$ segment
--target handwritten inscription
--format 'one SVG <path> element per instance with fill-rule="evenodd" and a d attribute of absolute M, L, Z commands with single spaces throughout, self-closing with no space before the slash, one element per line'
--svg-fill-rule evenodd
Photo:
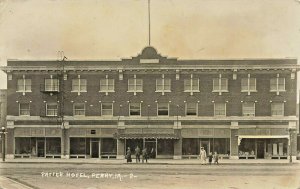
<path fill-rule="evenodd" d="M 57 178 L 61 177 L 70 178 L 77 178 L 96 179 L 114 179 L 122 181 L 125 179 L 133 179 L 138 177 L 132 173 L 128 174 L 112 173 L 90 173 L 72 172 L 41 172 L 41 176 L 44 178 L 56 177 Z"/>

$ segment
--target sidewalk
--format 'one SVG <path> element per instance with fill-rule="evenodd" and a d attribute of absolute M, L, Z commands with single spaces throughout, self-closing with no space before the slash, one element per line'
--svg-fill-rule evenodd
<path fill-rule="evenodd" d="M 71 164 L 126 164 L 126 160 L 124 159 L 120 160 L 114 159 L 6 159 L 6 161 L 4 162 L 1 161 L 0 163 L 52 163 Z M 267 159 L 238 159 L 240 160 L 232 159 L 220 159 L 219 162 L 221 164 L 289 164 L 289 160 Z M 182 159 L 178 160 L 172 159 L 150 159 L 149 161 L 148 159 L 148 164 L 165 164 L 184 165 L 186 164 L 191 165 L 195 164 L 196 165 L 200 164 L 200 161 L 197 159 Z M 293 160 L 293 164 L 299 164 L 300 166 L 300 160 Z M 135 159 L 133 159 L 133 163 L 135 163 Z"/>

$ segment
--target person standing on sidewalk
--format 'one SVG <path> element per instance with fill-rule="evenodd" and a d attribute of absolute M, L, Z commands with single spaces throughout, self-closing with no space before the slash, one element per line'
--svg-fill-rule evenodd
<path fill-rule="evenodd" d="M 214 163 L 218 165 L 219 155 L 218 156 L 217 152 L 214 152 Z"/>
<path fill-rule="evenodd" d="M 137 163 L 141 162 L 140 161 L 140 148 L 137 146 L 135 150 L 136 162 Z"/>
<path fill-rule="evenodd" d="M 132 162 L 131 155 L 131 151 L 129 146 L 126 153 L 127 164 L 128 163 Z"/>
<path fill-rule="evenodd" d="M 200 155 L 200 159 L 201 165 L 205 165 L 206 163 L 206 150 L 205 152 L 204 147 L 201 147 L 199 157 Z"/>
<path fill-rule="evenodd" d="M 143 164 L 145 159 L 147 164 L 148 155 L 146 146 L 142 151 L 142 162 Z"/>
<path fill-rule="evenodd" d="M 213 157 L 211 151 L 208 156 L 209 161 L 209 165 L 211 165 Z"/>

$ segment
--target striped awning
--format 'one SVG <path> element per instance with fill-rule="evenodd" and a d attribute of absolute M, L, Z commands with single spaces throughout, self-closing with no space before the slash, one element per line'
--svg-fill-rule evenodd
<path fill-rule="evenodd" d="M 115 133 L 114 136 L 115 138 L 120 139 L 141 139 L 145 138 L 146 139 L 179 139 L 179 136 L 176 134 L 172 134 L 156 133 Z"/>

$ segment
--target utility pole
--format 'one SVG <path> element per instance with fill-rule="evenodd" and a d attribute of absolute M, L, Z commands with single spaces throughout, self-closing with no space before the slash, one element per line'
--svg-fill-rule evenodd
<path fill-rule="evenodd" d="M 5 159 L 5 155 L 6 157 L 5 150 L 5 145 L 6 147 L 5 142 L 5 135 L 7 134 L 6 130 L 4 126 L 1 127 L 1 133 L 0 131 L 2 142 L 2 160 L 4 163 Z"/>

